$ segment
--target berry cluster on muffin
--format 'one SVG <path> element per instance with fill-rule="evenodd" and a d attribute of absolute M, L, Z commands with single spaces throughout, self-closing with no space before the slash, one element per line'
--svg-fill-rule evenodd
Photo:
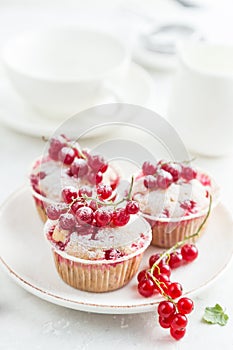
<path fill-rule="evenodd" d="M 78 143 L 70 140 L 64 134 L 51 139 L 49 145 L 48 151 L 46 155 L 35 162 L 30 176 L 30 180 L 35 202 L 39 213 L 43 221 L 47 220 L 46 210 L 45 210 L 48 204 L 62 202 L 61 191 L 62 187 L 67 186 L 74 186 L 78 188 L 85 185 L 93 187 L 101 183 L 108 183 L 114 190 L 119 181 L 119 175 L 117 170 L 110 165 L 108 163 L 102 156 L 90 153 L 88 150 L 82 149 Z"/>
<path fill-rule="evenodd" d="M 187 233 L 190 235 L 197 229 L 208 209 L 209 203 L 209 196 L 214 194 L 214 185 L 212 179 L 206 174 L 184 162 L 161 161 L 161 160 L 153 163 L 148 161 L 143 163 L 140 173 L 137 175 L 133 191 L 133 197 L 140 205 L 141 214 L 151 223 L 153 233 L 152 244 L 162 247 L 168 248 L 180 240 L 182 240 Z"/>

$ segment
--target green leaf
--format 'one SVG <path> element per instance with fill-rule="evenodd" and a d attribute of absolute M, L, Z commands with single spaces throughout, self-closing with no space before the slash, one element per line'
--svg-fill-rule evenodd
<path fill-rule="evenodd" d="M 226 325 L 229 318 L 229 317 L 225 312 L 222 307 L 218 304 L 217 304 L 213 307 L 207 307 L 205 308 L 205 312 L 203 318 L 204 321 L 211 324 L 218 324 L 222 326 Z"/>

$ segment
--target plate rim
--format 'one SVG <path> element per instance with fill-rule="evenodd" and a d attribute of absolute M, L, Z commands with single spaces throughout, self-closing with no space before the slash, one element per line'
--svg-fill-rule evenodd
<path fill-rule="evenodd" d="M 149 300 L 136 305 L 135 304 L 125 305 L 120 304 L 116 305 L 103 304 L 98 304 L 91 302 L 86 302 L 63 297 L 45 290 L 35 285 L 28 281 L 11 268 L 7 262 L 0 256 L 0 264 L 3 269 L 11 278 L 15 282 L 25 290 L 45 301 L 71 309 L 102 314 L 129 314 L 147 312 L 153 311 L 155 306 L 161 301 L 161 299 Z M 192 296 L 198 293 L 208 286 L 208 287 L 218 279 L 230 266 L 233 260 L 233 245 L 232 245 L 230 258 L 226 262 L 221 268 L 217 270 L 215 274 L 201 285 L 183 293 L 183 296 Z M 4 210 L 15 196 L 18 196 L 22 193 L 29 192 L 29 186 L 23 185 L 12 192 L 0 206 L 0 220 Z M 233 218 L 231 213 L 221 201 L 215 209 L 216 211 L 220 207 L 226 213 L 233 224 Z M 146 299 L 143 298 L 142 301 Z"/>

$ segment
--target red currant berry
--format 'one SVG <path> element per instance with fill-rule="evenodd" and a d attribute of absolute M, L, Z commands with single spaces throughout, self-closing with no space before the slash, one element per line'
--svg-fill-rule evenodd
<path fill-rule="evenodd" d="M 167 294 L 168 285 L 170 284 L 169 278 L 165 275 L 159 275 L 155 277 L 158 283 L 158 284 L 159 285 L 155 284 L 155 289 L 158 293 L 162 294 L 165 293 Z"/>
<path fill-rule="evenodd" d="M 58 157 L 60 161 L 66 165 L 70 165 L 74 161 L 75 155 L 76 155 L 74 150 L 72 148 L 68 147 L 63 147 L 59 152 Z"/>
<path fill-rule="evenodd" d="M 173 180 L 173 178 L 171 174 L 163 170 L 160 170 L 157 175 L 157 186 L 162 189 L 166 189 L 172 184 Z"/>
<path fill-rule="evenodd" d="M 171 269 L 169 265 L 164 263 L 165 264 L 160 264 L 159 267 L 155 267 L 153 274 L 155 277 L 161 274 L 161 275 L 165 275 L 169 278 L 171 275 Z"/>
<path fill-rule="evenodd" d="M 186 328 L 178 329 L 174 330 L 173 328 L 170 328 L 170 333 L 172 337 L 176 340 L 179 340 L 184 337 L 184 336 L 186 332 Z"/>
<path fill-rule="evenodd" d="M 139 283 L 142 279 L 146 279 L 149 278 L 148 271 L 149 270 L 145 269 L 141 271 L 140 271 L 137 276 L 137 279 Z"/>
<path fill-rule="evenodd" d="M 139 211 L 139 204 L 135 201 L 129 201 L 126 206 L 126 212 L 129 214 L 137 214 Z"/>
<path fill-rule="evenodd" d="M 100 198 L 104 200 L 109 198 L 112 194 L 112 189 L 110 185 L 102 184 L 101 184 L 97 186 L 97 193 Z"/>
<path fill-rule="evenodd" d="M 66 140 L 62 136 L 51 138 L 50 145 L 48 152 L 50 158 L 56 161 L 58 160 L 60 150 L 64 147 L 66 146 Z"/>
<path fill-rule="evenodd" d="M 67 203 L 69 204 L 72 203 L 72 201 L 78 197 L 78 194 L 76 188 L 72 186 L 67 186 L 63 188 L 62 193 L 62 197 L 66 204 Z"/>
<path fill-rule="evenodd" d="M 84 196 L 91 197 L 92 195 L 92 191 L 91 187 L 87 186 L 83 186 L 79 188 L 79 197 L 86 197 Z"/>
<path fill-rule="evenodd" d="M 173 299 L 179 298 L 182 294 L 182 291 L 183 289 L 180 283 L 176 282 L 172 282 L 172 283 L 168 285 L 168 287 L 167 294 Z"/>
<path fill-rule="evenodd" d="M 49 219 L 54 220 L 55 220 L 59 219 L 60 215 L 64 213 L 65 213 L 66 209 L 64 206 L 57 204 L 59 205 L 51 205 L 46 208 L 46 212 Z"/>
<path fill-rule="evenodd" d="M 107 163 L 103 163 L 103 164 L 100 169 L 99 171 L 102 173 L 105 173 L 106 172 L 108 168 L 108 164 Z"/>
<path fill-rule="evenodd" d="M 89 171 L 86 176 L 86 177 L 88 181 L 92 186 L 96 185 L 96 173 L 92 172 L 94 171 Z"/>
<path fill-rule="evenodd" d="M 72 212 L 75 214 L 79 208 L 83 207 L 85 205 L 83 201 L 75 201 L 71 206 Z"/>
<path fill-rule="evenodd" d="M 72 214 L 68 213 L 64 213 L 66 214 L 62 214 L 59 218 L 59 224 L 60 228 L 64 229 L 65 230 L 70 230 L 75 227 L 76 222 L 75 218 Z"/>
<path fill-rule="evenodd" d="M 93 212 L 91 208 L 85 206 L 78 209 L 75 214 L 77 220 L 79 224 L 91 224 L 93 220 Z"/>
<path fill-rule="evenodd" d="M 97 202 L 95 200 L 91 200 L 89 203 L 89 207 L 94 211 L 96 211 L 98 208 Z"/>
<path fill-rule="evenodd" d="M 110 222 L 112 218 L 112 212 L 107 208 L 101 207 L 95 211 L 94 215 L 95 221 L 96 219 L 97 226 L 102 227 L 107 226 Z"/>
<path fill-rule="evenodd" d="M 156 165 L 155 165 L 152 163 L 148 161 L 145 161 L 142 166 L 142 171 L 144 175 L 153 175 L 155 174 L 157 169 Z"/>
<path fill-rule="evenodd" d="M 70 170 L 71 170 L 71 174 L 76 177 L 82 177 L 87 174 L 88 170 L 88 168 L 87 161 L 83 159 L 79 158 L 76 158 L 72 164 Z"/>
<path fill-rule="evenodd" d="M 168 259 L 168 262 L 167 262 L 171 268 L 172 269 L 180 267 L 183 263 L 183 258 L 180 252 L 178 251 L 176 251 L 171 253 Z"/>
<path fill-rule="evenodd" d="M 158 313 L 161 317 L 166 318 L 170 316 L 175 314 L 176 310 L 174 303 L 173 303 L 170 301 L 163 301 L 159 303 L 158 308 Z"/>
<path fill-rule="evenodd" d="M 149 259 L 149 267 L 151 268 L 157 261 L 160 257 L 161 255 L 158 253 L 151 255 Z"/>
<path fill-rule="evenodd" d="M 116 226 L 122 226 L 126 225 L 129 221 L 130 219 L 130 215 L 126 212 L 124 208 L 120 208 L 113 212 L 112 221 L 112 223 Z"/>
<path fill-rule="evenodd" d="M 211 186 L 211 180 L 209 176 L 205 174 L 199 173 L 198 173 L 196 178 L 200 181 L 203 186 Z"/>
<path fill-rule="evenodd" d="M 159 323 L 162 328 L 170 328 L 171 323 L 174 316 L 175 315 L 172 315 L 166 318 L 159 316 Z"/>
<path fill-rule="evenodd" d="M 101 171 L 100 171 L 96 173 L 95 176 L 95 184 L 97 185 L 101 183 L 103 179 L 103 176 Z"/>
<path fill-rule="evenodd" d="M 188 321 L 186 316 L 180 313 L 178 313 L 174 315 L 171 325 L 171 328 L 174 330 L 179 330 L 185 328 L 187 325 Z"/>
<path fill-rule="evenodd" d="M 178 311 L 182 314 L 188 314 L 192 312 L 194 307 L 194 304 L 192 300 L 186 297 L 185 297 L 178 299 L 177 305 Z"/>
<path fill-rule="evenodd" d="M 144 179 L 144 186 L 148 189 L 153 189 L 157 188 L 157 182 L 156 178 L 152 175 L 147 175 Z"/>
<path fill-rule="evenodd" d="M 89 171 L 87 175 L 86 174 L 87 179 L 92 186 L 97 185 L 102 181 L 103 177 L 102 173 L 100 172 L 96 173 L 92 171 Z"/>
<path fill-rule="evenodd" d="M 154 293 L 154 282 L 150 279 L 143 279 L 139 282 L 138 287 L 138 291 L 141 295 L 145 297 L 149 297 L 153 295 Z"/>
<path fill-rule="evenodd" d="M 78 148 L 79 146 L 80 145 L 76 144 L 73 149 L 75 153 L 75 157 L 80 158 L 82 158 L 81 153 Z"/>
<path fill-rule="evenodd" d="M 197 171 L 193 168 L 189 166 L 183 166 L 182 169 L 181 175 L 183 179 L 187 180 L 185 181 L 190 181 L 196 178 L 197 176 Z"/>
<path fill-rule="evenodd" d="M 182 169 L 180 165 L 175 163 L 163 163 L 161 166 L 161 168 L 172 175 L 174 183 L 175 181 L 176 183 L 179 179 L 181 175 L 181 171 Z"/>
<path fill-rule="evenodd" d="M 198 251 L 197 247 L 193 244 L 186 244 L 182 246 L 181 251 L 182 256 L 185 261 L 190 262 L 196 259 L 198 255 Z"/>
<path fill-rule="evenodd" d="M 168 276 L 163 274 L 158 274 L 160 275 L 156 275 L 156 279 L 162 284 L 166 285 L 166 289 L 168 284 L 169 284 L 170 280 Z"/>
<path fill-rule="evenodd" d="M 103 172 L 102 170 L 103 168 L 104 170 L 105 164 L 106 166 L 105 161 L 103 157 L 99 155 L 89 155 L 88 159 L 88 163 L 91 168 L 96 172 L 100 171 Z M 105 172 L 107 170 L 106 168 Z"/>

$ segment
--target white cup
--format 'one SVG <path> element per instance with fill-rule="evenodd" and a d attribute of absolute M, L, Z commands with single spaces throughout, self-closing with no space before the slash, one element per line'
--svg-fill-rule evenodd
<path fill-rule="evenodd" d="M 221 156 L 233 152 L 233 46 L 218 45 L 201 42 L 182 45 L 179 50 L 179 61 L 175 77 L 168 110 L 168 118 L 177 130 L 187 147 L 196 153 L 211 156 Z"/>
<path fill-rule="evenodd" d="M 43 114 L 49 117 L 60 119 L 67 117 L 75 113 L 84 107 L 87 107 L 90 102 L 98 93 L 106 81 L 120 77 L 126 74 L 130 60 L 130 56 L 125 44 L 115 37 L 107 33 L 74 27 L 53 27 L 22 34 L 10 40 L 3 49 L 2 57 L 8 77 L 19 94 L 30 104 L 35 107 Z"/>

